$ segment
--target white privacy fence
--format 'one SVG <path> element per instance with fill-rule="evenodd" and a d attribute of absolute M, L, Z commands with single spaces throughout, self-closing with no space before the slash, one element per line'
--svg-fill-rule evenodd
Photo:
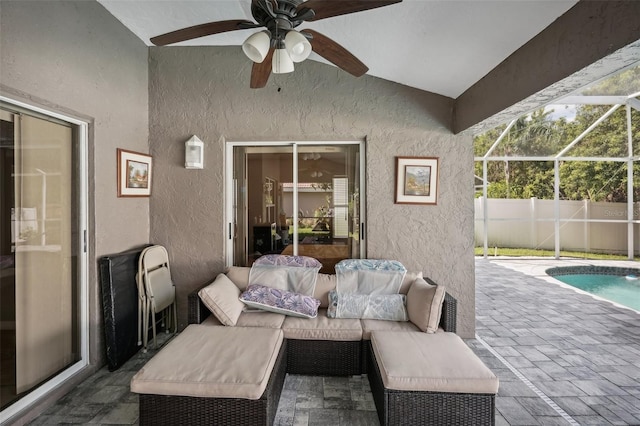
<path fill-rule="evenodd" d="M 632 207 L 632 216 L 629 220 L 629 206 L 625 203 L 594 202 L 586 201 L 559 201 L 556 209 L 554 200 L 524 199 L 486 199 L 482 197 L 475 199 L 475 246 L 522 248 L 554 250 L 558 241 L 560 250 L 627 255 L 629 248 L 629 239 L 633 240 L 634 255 L 640 254 L 640 203 L 634 203 Z M 482 214 L 486 211 L 487 216 L 486 221 Z M 559 239 L 555 237 L 557 229 L 559 233 Z"/>
<path fill-rule="evenodd" d="M 482 246 L 486 257 L 490 248 L 499 247 L 525 248 L 554 250 L 556 258 L 560 256 L 560 251 L 597 252 L 627 255 L 630 260 L 640 253 L 640 203 L 634 203 L 634 166 L 640 159 L 637 154 L 639 142 L 633 131 L 640 109 L 640 92 L 619 96 L 610 96 L 603 94 L 585 96 L 580 92 L 554 101 L 554 105 L 605 105 L 612 106 L 569 142 L 547 155 L 539 155 L 528 145 L 541 137 L 543 141 L 550 137 L 545 126 L 538 127 L 541 133 L 533 132 L 523 141 L 524 145 L 514 145 L 511 129 L 523 126 L 532 119 L 532 115 L 512 120 L 482 155 L 476 155 L 473 160 L 482 165 L 482 177 L 476 175 L 476 191 L 482 189 L 483 197 L 475 199 L 475 236 L 476 246 Z M 615 203 L 561 200 L 561 164 L 572 162 L 604 162 L 621 164 L 620 170 L 626 167 L 626 203 Z M 488 199 L 489 164 L 493 162 L 540 162 L 553 162 L 553 178 L 554 200 L 524 199 Z M 626 139 L 617 139 L 622 133 L 610 132 L 611 141 L 605 139 L 601 155 L 582 157 L 578 148 L 588 141 L 587 136 L 604 122 L 611 124 L 610 119 L 623 105 L 626 112 Z M 608 144 L 615 139 L 620 143 L 625 142 L 626 148 L 622 150 L 610 150 Z M 623 125 L 619 122 L 614 127 L 621 131 Z"/>

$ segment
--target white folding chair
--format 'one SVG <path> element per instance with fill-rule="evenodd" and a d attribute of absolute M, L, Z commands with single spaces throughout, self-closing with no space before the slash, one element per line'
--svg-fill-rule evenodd
<path fill-rule="evenodd" d="M 143 344 L 145 351 L 148 346 L 148 339 L 149 321 L 150 319 L 153 333 L 154 347 L 157 347 L 156 326 L 156 314 L 162 313 L 162 321 L 161 325 L 165 327 L 165 321 L 167 321 L 167 332 L 169 332 L 169 324 L 173 323 L 173 332 L 177 332 L 177 310 L 175 300 L 176 291 L 171 277 L 167 251 L 163 246 L 155 245 L 144 250 L 140 258 L 140 264 L 141 268 L 139 272 L 144 288 L 145 300 L 141 300 L 143 307 L 142 312 Z"/>
<path fill-rule="evenodd" d="M 146 292 L 143 277 L 143 268 L 142 261 L 146 251 L 152 247 L 143 248 L 138 260 L 138 272 L 136 275 L 136 283 L 138 291 L 138 346 L 142 345 L 145 353 L 147 349 L 146 342 L 143 342 L 144 328 L 146 323 L 145 319 L 147 315 L 146 305 L 147 301 L 146 296 Z"/>

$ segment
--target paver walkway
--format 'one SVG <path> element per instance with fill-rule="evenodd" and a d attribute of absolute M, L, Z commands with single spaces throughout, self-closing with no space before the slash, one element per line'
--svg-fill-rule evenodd
<path fill-rule="evenodd" d="M 476 259 L 476 333 L 479 339 L 467 342 L 500 378 L 500 389 L 496 404 L 497 408 L 496 425 L 592 424 L 597 425 L 640 425 L 640 314 L 554 283 L 544 272 L 547 267 L 599 263 L 583 261 L 537 261 Z M 635 262 L 622 262 L 627 266 L 638 267 Z"/>

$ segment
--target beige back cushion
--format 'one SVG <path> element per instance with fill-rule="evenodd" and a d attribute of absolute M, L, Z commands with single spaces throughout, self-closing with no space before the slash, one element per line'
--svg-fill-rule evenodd
<path fill-rule="evenodd" d="M 403 280 L 400 287 L 399 292 L 401 294 L 408 294 L 410 287 L 417 277 L 418 278 L 423 278 L 423 275 L 421 271 L 419 272 L 413 272 L 407 271 Z"/>
<path fill-rule="evenodd" d="M 230 266 L 226 273 L 227 277 L 242 291 L 246 290 L 249 280 L 249 275 L 252 267 L 248 267 Z"/>
<path fill-rule="evenodd" d="M 327 308 L 329 303 L 328 296 L 329 291 L 336 289 L 336 274 L 331 274 L 319 273 L 317 278 L 316 285 L 313 297 L 320 300 L 320 308 Z"/>
<path fill-rule="evenodd" d="M 227 326 L 235 326 L 245 305 L 239 299 L 240 291 L 236 285 L 224 274 L 219 274 L 213 282 L 199 291 L 198 294 L 204 304 L 218 319 L 221 323 Z"/>
<path fill-rule="evenodd" d="M 440 320 L 443 302 L 445 294 L 445 288 L 440 285 L 432 285 L 428 283 L 422 278 L 416 278 L 410 287 L 407 296 L 407 308 L 409 320 L 417 326 L 422 332 L 433 333 L 437 331 Z"/>

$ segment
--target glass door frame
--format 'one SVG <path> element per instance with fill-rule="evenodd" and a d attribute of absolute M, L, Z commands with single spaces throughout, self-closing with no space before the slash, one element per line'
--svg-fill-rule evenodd
<path fill-rule="evenodd" d="M 32 112 L 36 114 L 51 117 L 75 125 L 77 130 L 78 149 L 77 156 L 79 164 L 75 165 L 78 169 L 78 227 L 78 239 L 77 243 L 80 248 L 78 255 L 78 267 L 76 271 L 78 278 L 79 306 L 77 306 L 79 313 L 78 323 L 80 359 L 55 376 L 32 390 L 26 395 L 0 412 L 0 422 L 4 422 L 44 397 L 89 365 L 89 320 L 88 255 L 89 240 L 88 231 L 88 155 L 89 123 L 85 121 L 49 110 L 28 104 L 0 95 L 0 103 L 5 104 L 10 108 L 14 107 L 19 111 Z"/>
<path fill-rule="evenodd" d="M 292 147 L 293 170 L 293 223 L 298 223 L 298 147 L 305 146 L 316 146 L 359 145 L 359 228 L 359 250 L 361 258 L 366 258 L 366 197 L 366 140 L 353 140 L 351 141 L 226 141 L 225 148 L 224 175 L 224 198 L 225 202 L 224 209 L 225 213 L 224 228 L 223 234 L 225 235 L 224 254 L 226 268 L 234 265 L 234 237 L 236 233 L 235 212 L 237 185 L 233 178 L 234 166 L 234 148 L 239 146 L 250 147 Z M 294 254 L 297 254 L 298 246 L 298 230 L 295 226 L 292 238 L 294 246 Z"/>

